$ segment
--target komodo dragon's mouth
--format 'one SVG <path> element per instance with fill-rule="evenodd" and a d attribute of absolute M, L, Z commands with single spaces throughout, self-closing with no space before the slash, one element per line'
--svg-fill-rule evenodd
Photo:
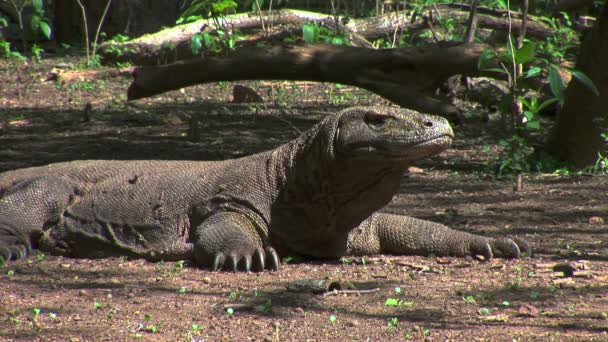
<path fill-rule="evenodd" d="M 454 135 L 450 133 L 444 133 L 423 139 L 412 141 L 405 141 L 397 139 L 386 139 L 380 143 L 372 145 L 366 144 L 357 147 L 353 146 L 356 150 L 370 152 L 376 152 L 384 156 L 399 158 L 437 153 L 445 149 L 451 145 Z"/>

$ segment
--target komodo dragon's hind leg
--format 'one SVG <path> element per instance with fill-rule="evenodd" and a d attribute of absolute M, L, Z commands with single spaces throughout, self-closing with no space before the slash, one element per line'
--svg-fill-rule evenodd
<path fill-rule="evenodd" d="M 529 246 L 525 241 L 515 238 L 491 238 L 451 229 L 445 225 L 401 215 L 379 213 L 371 216 L 349 235 L 348 254 L 378 254 L 383 253 L 409 255 L 421 255 L 454 256 L 463 257 L 481 255 L 487 260 L 494 257 L 507 258 L 518 258 L 524 256 L 530 256 L 531 250 Z"/>
<path fill-rule="evenodd" d="M 264 269 L 277 270 L 279 265 L 279 258 L 275 250 L 270 246 L 263 248 L 262 240 L 258 234 L 255 225 L 244 215 L 234 212 L 221 212 L 208 217 L 203 223 L 196 227 L 195 236 L 194 254 L 195 260 L 200 266 L 210 266 L 213 270 L 228 269 L 234 271 L 240 270 L 247 271 L 253 270 L 262 272 Z"/>

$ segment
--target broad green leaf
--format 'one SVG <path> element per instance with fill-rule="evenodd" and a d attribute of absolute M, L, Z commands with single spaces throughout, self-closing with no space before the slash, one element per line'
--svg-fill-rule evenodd
<path fill-rule="evenodd" d="M 560 99 L 556 98 L 552 98 L 550 99 L 549 99 L 540 104 L 536 109 L 536 112 L 540 112 L 541 111 L 548 106 L 558 101 Z"/>
<path fill-rule="evenodd" d="M 341 37 L 336 36 L 331 39 L 331 44 L 334 45 L 344 45 L 344 39 Z"/>
<path fill-rule="evenodd" d="M 530 111 L 525 111 L 521 114 L 523 114 L 522 122 L 525 123 L 535 120 L 536 115 L 535 114 L 534 112 Z"/>
<path fill-rule="evenodd" d="M 522 103 L 524 108 L 531 108 L 532 105 L 531 104 L 526 98 L 520 96 L 519 98 L 518 96 L 518 100 Z"/>
<path fill-rule="evenodd" d="M 542 69 L 539 67 L 535 66 L 528 69 L 528 70 L 525 76 L 525 78 L 530 78 L 535 77 L 541 74 Z"/>
<path fill-rule="evenodd" d="M 51 27 L 45 21 L 41 21 L 39 25 L 40 25 L 40 30 L 47 39 L 50 40 L 51 38 Z"/>
<path fill-rule="evenodd" d="M 32 0 L 32 5 L 37 12 L 42 13 L 44 12 L 43 1 L 41 0 Z"/>
<path fill-rule="evenodd" d="M 513 57 L 512 53 L 517 53 L 517 50 L 514 44 L 512 39 L 511 41 L 507 41 L 506 46 L 502 53 L 501 58 L 502 62 L 508 64 L 506 65 L 511 65 L 513 62 Z"/>
<path fill-rule="evenodd" d="M 537 120 L 533 120 L 525 123 L 527 129 L 531 129 L 533 130 L 540 129 L 540 122 Z"/>
<path fill-rule="evenodd" d="M 0 26 L 7 27 L 8 25 L 8 23 L 6 19 L 2 17 L 0 17 Z"/>
<path fill-rule="evenodd" d="M 564 93 L 565 87 L 557 69 L 555 66 L 551 66 L 549 70 L 549 80 L 550 88 L 553 94 L 559 101 L 559 103 L 563 105 L 564 101 L 565 101 L 565 97 Z"/>
<path fill-rule="evenodd" d="M 253 0 L 252 5 L 252 12 L 256 13 L 260 11 L 261 7 L 263 7 L 264 3 L 264 0 Z"/>
<path fill-rule="evenodd" d="M 203 15 L 207 15 L 208 13 L 208 8 L 205 0 L 204 2 L 196 2 L 191 6 L 181 15 L 180 19 L 183 18 L 187 18 L 182 21 L 184 21 L 188 22 L 188 18 L 194 16 L 202 14 Z"/>
<path fill-rule="evenodd" d="M 39 32 L 41 19 L 40 16 L 36 15 L 32 15 L 32 16 L 30 19 L 30 27 L 31 31 L 35 33 Z"/>
<path fill-rule="evenodd" d="M 190 46 L 191 50 L 194 55 L 198 55 L 200 52 L 202 48 L 202 35 L 199 33 L 200 34 L 196 34 L 191 37 Z"/>
<path fill-rule="evenodd" d="M 214 37 L 211 34 L 207 33 L 203 33 L 202 35 L 203 41 L 203 45 L 207 48 L 213 50 L 214 50 L 216 46 Z"/>
<path fill-rule="evenodd" d="M 236 10 L 237 6 L 238 6 L 236 2 L 231 0 L 223 0 L 212 3 L 212 11 L 217 14 L 225 13 L 228 10 Z"/>
<path fill-rule="evenodd" d="M 504 74 L 507 72 L 504 69 L 500 68 L 486 68 L 488 69 L 484 69 L 483 71 L 490 72 L 495 72 Z"/>
<path fill-rule="evenodd" d="M 517 64 L 524 64 L 529 62 L 533 60 L 536 50 L 536 43 L 534 42 L 528 42 L 521 47 L 523 48 L 518 49 L 515 54 L 515 59 Z"/>
<path fill-rule="evenodd" d="M 571 72 L 572 76 L 582 83 L 590 90 L 594 93 L 595 97 L 600 95 L 600 93 L 598 89 L 595 85 L 593 81 L 585 74 L 581 71 L 577 70 L 571 70 Z"/>
<path fill-rule="evenodd" d="M 318 42 L 318 28 L 316 25 L 307 23 L 308 24 L 303 24 L 303 38 L 306 43 L 313 44 Z"/>
<path fill-rule="evenodd" d="M 491 60 L 492 61 L 496 56 L 496 52 L 492 49 L 485 49 L 480 55 L 478 61 L 478 70 L 487 70 L 487 67 Z"/>

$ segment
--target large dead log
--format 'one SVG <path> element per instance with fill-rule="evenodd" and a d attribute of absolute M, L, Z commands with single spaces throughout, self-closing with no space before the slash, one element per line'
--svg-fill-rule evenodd
<path fill-rule="evenodd" d="M 424 48 L 408 47 L 393 49 L 373 49 L 343 46 L 325 45 L 312 45 L 285 47 L 279 45 L 271 49 L 240 49 L 230 55 L 219 57 L 208 57 L 157 66 L 145 66 L 136 68 L 133 73 L 133 81 L 128 90 L 128 100 L 134 100 L 196 84 L 221 81 L 250 80 L 303 80 L 347 84 L 370 90 L 402 106 L 425 112 L 451 116 L 458 115 L 458 110 L 450 103 L 433 95 L 438 86 L 450 76 L 456 74 L 477 76 L 477 61 L 480 54 L 487 46 L 480 44 L 459 45 L 461 46 Z"/>
<path fill-rule="evenodd" d="M 300 25 L 306 22 L 314 22 L 320 25 L 344 30 L 356 46 L 369 47 L 370 43 L 366 41 L 393 35 L 396 30 L 408 31 L 412 37 L 429 28 L 429 23 L 437 27 L 439 18 L 454 18 L 458 24 L 466 25 L 469 15 L 469 4 L 443 4 L 432 7 L 421 16 L 405 15 L 405 12 L 394 12 L 371 18 L 351 18 L 333 17 L 326 14 L 287 9 L 260 14 L 244 13 L 226 16 L 225 21 L 227 26 L 246 31 L 256 28 L 261 28 L 264 21 L 266 27 L 273 27 L 268 34 L 280 39 L 293 30 L 277 28 L 278 25 Z M 190 46 L 190 39 L 195 33 L 215 28 L 212 20 L 199 20 L 194 22 L 173 27 L 137 38 L 121 44 L 110 42 L 102 44 L 99 52 L 105 61 L 110 63 L 129 62 L 135 65 L 149 65 L 160 64 L 198 57 L 193 55 Z M 478 27 L 508 32 L 509 25 L 506 11 L 494 10 L 479 6 L 477 15 Z M 551 33 L 551 28 L 532 16 L 528 23 L 527 37 L 546 39 Z M 511 11 L 512 17 L 511 28 L 516 36 L 521 25 L 520 15 Z M 249 46 L 266 37 L 259 34 L 236 43 L 238 45 Z"/>

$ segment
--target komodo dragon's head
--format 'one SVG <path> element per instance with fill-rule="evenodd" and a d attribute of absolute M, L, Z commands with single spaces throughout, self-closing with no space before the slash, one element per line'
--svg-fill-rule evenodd
<path fill-rule="evenodd" d="M 334 143 L 335 152 L 339 155 L 346 155 L 350 158 L 356 157 L 369 158 L 373 160 L 385 160 L 390 159 L 394 161 L 413 162 L 438 153 L 450 146 L 454 135 L 450 125 L 447 120 L 442 117 L 422 114 L 411 110 L 392 107 L 354 107 L 341 112 L 337 124 Z"/>
<path fill-rule="evenodd" d="M 426 157 L 439 153 L 451 145 L 454 133 L 445 118 L 421 114 L 414 111 L 392 107 L 373 106 L 348 108 L 333 116 L 328 117 L 299 138 L 272 153 L 280 158 L 280 173 L 285 177 L 276 177 L 283 182 L 277 194 L 277 200 L 273 203 L 270 218 L 273 240 L 287 252 L 318 257 L 335 257 L 345 254 L 348 233 L 365 219 L 388 203 L 398 189 L 406 166 Z"/>

